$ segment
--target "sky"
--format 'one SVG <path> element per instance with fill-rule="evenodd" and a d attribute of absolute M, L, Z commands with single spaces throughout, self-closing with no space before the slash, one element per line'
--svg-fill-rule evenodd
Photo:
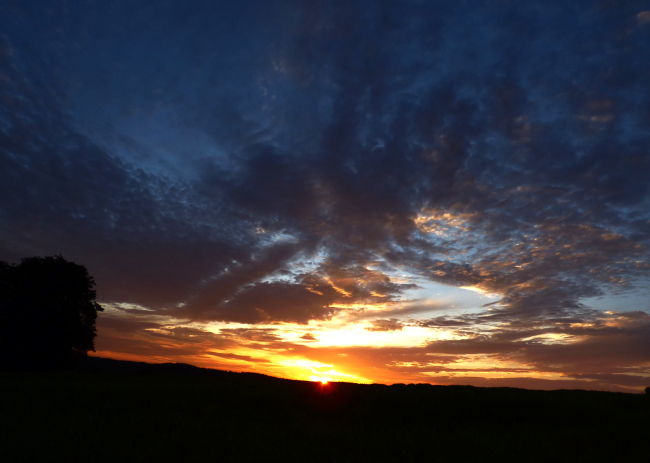
<path fill-rule="evenodd" d="M 240 0 L 236 2 L 185 0 L 5 0 L 0 3 L 0 261 L 19 262 L 22 257 L 57 255 L 86 266 L 97 283 L 98 300 L 106 310 L 97 318 L 96 356 L 151 362 L 178 362 L 233 371 L 253 371 L 291 379 L 387 383 L 462 384 L 550 389 L 588 389 L 635 392 L 650 384 L 650 2 L 633 0 L 476 0 L 442 1 L 408 0 Z"/>

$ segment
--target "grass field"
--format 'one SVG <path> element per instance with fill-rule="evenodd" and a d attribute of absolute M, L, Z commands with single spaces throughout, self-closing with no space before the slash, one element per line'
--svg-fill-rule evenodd
<path fill-rule="evenodd" d="M 182 372 L 171 369 L 128 372 L 112 371 L 40 373 L 0 373 L 0 462 L 68 462 L 321 461 L 393 461 L 470 462 L 493 461 L 541 462 L 646 461 L 650 460 L 650 397 L 644 395 L 580 391 L 536 391 L 517 389 L 416 385 L 362 385 L 339 383 L 321 384 L 277 379 L 260 375 L 220 372 L 196 374 L 197 369 Z"/>

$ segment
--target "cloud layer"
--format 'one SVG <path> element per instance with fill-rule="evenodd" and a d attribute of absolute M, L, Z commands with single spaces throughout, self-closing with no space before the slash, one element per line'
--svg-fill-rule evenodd
<path fill-rule="evenodd" d="M 548 387 L 640 388 L 650 373 L 647 291 L 650 226 L 650 87 L 650 28 L 642 2 L 455 2 L 387 1 L 245 2 L 229 5 L 114 1 L 90 5 L 8 2 L 0 6 L 0 216 L 0 259 L 14 261 L 25 256 L 58 254 L 86 265 L 97 281 L 99 298 L 112 308 L 99 321 L 97 345 L 108 355 L 183 360 L 208 366 L 252 369 L 296 376 L 296 368 L 330 370 L 372 381 L 463 382 Z M 437 288 L 474 292 L 470 304 L 436 293 Z"/>

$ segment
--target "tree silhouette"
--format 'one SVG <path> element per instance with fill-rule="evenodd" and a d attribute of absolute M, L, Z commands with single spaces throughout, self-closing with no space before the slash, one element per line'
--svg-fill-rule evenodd
<path fill-rule="evenodd" d="M 17 266 L 0 261 L 0 370 L 48 370 L 73 366 L 90 351 L 94 351 L 95 323 L 98 311 L 104 310 L 96 301 L 95 283 L 85 267 L 65 260 L 62 256 L 24 258 Z"/>

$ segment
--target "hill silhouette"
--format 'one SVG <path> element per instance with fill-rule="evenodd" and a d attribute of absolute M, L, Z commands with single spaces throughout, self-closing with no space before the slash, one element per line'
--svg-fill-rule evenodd
<path fill-rule="evenodd" d="M 246 461 L 255 460 L 316 461 L 475 461 L 619 461 L 633 458 L 639 461 L 647 457 L 647 436 L 650 429 L 650 401 L 647 395 L 573 390 L 541 391 L 507 388 L 480 388 L 468 386 L 326 384 L 281 379 L 259 374 L 210 370 L 182 364 L 155 365 L 89 357 L 73 372 L 35 373 L 18 372 L 0 373 L 0 396 L 2 400 L 0 431 L 4 437 L 3 461 L 82 461 L 87 462 L 132 461 Z"/>

